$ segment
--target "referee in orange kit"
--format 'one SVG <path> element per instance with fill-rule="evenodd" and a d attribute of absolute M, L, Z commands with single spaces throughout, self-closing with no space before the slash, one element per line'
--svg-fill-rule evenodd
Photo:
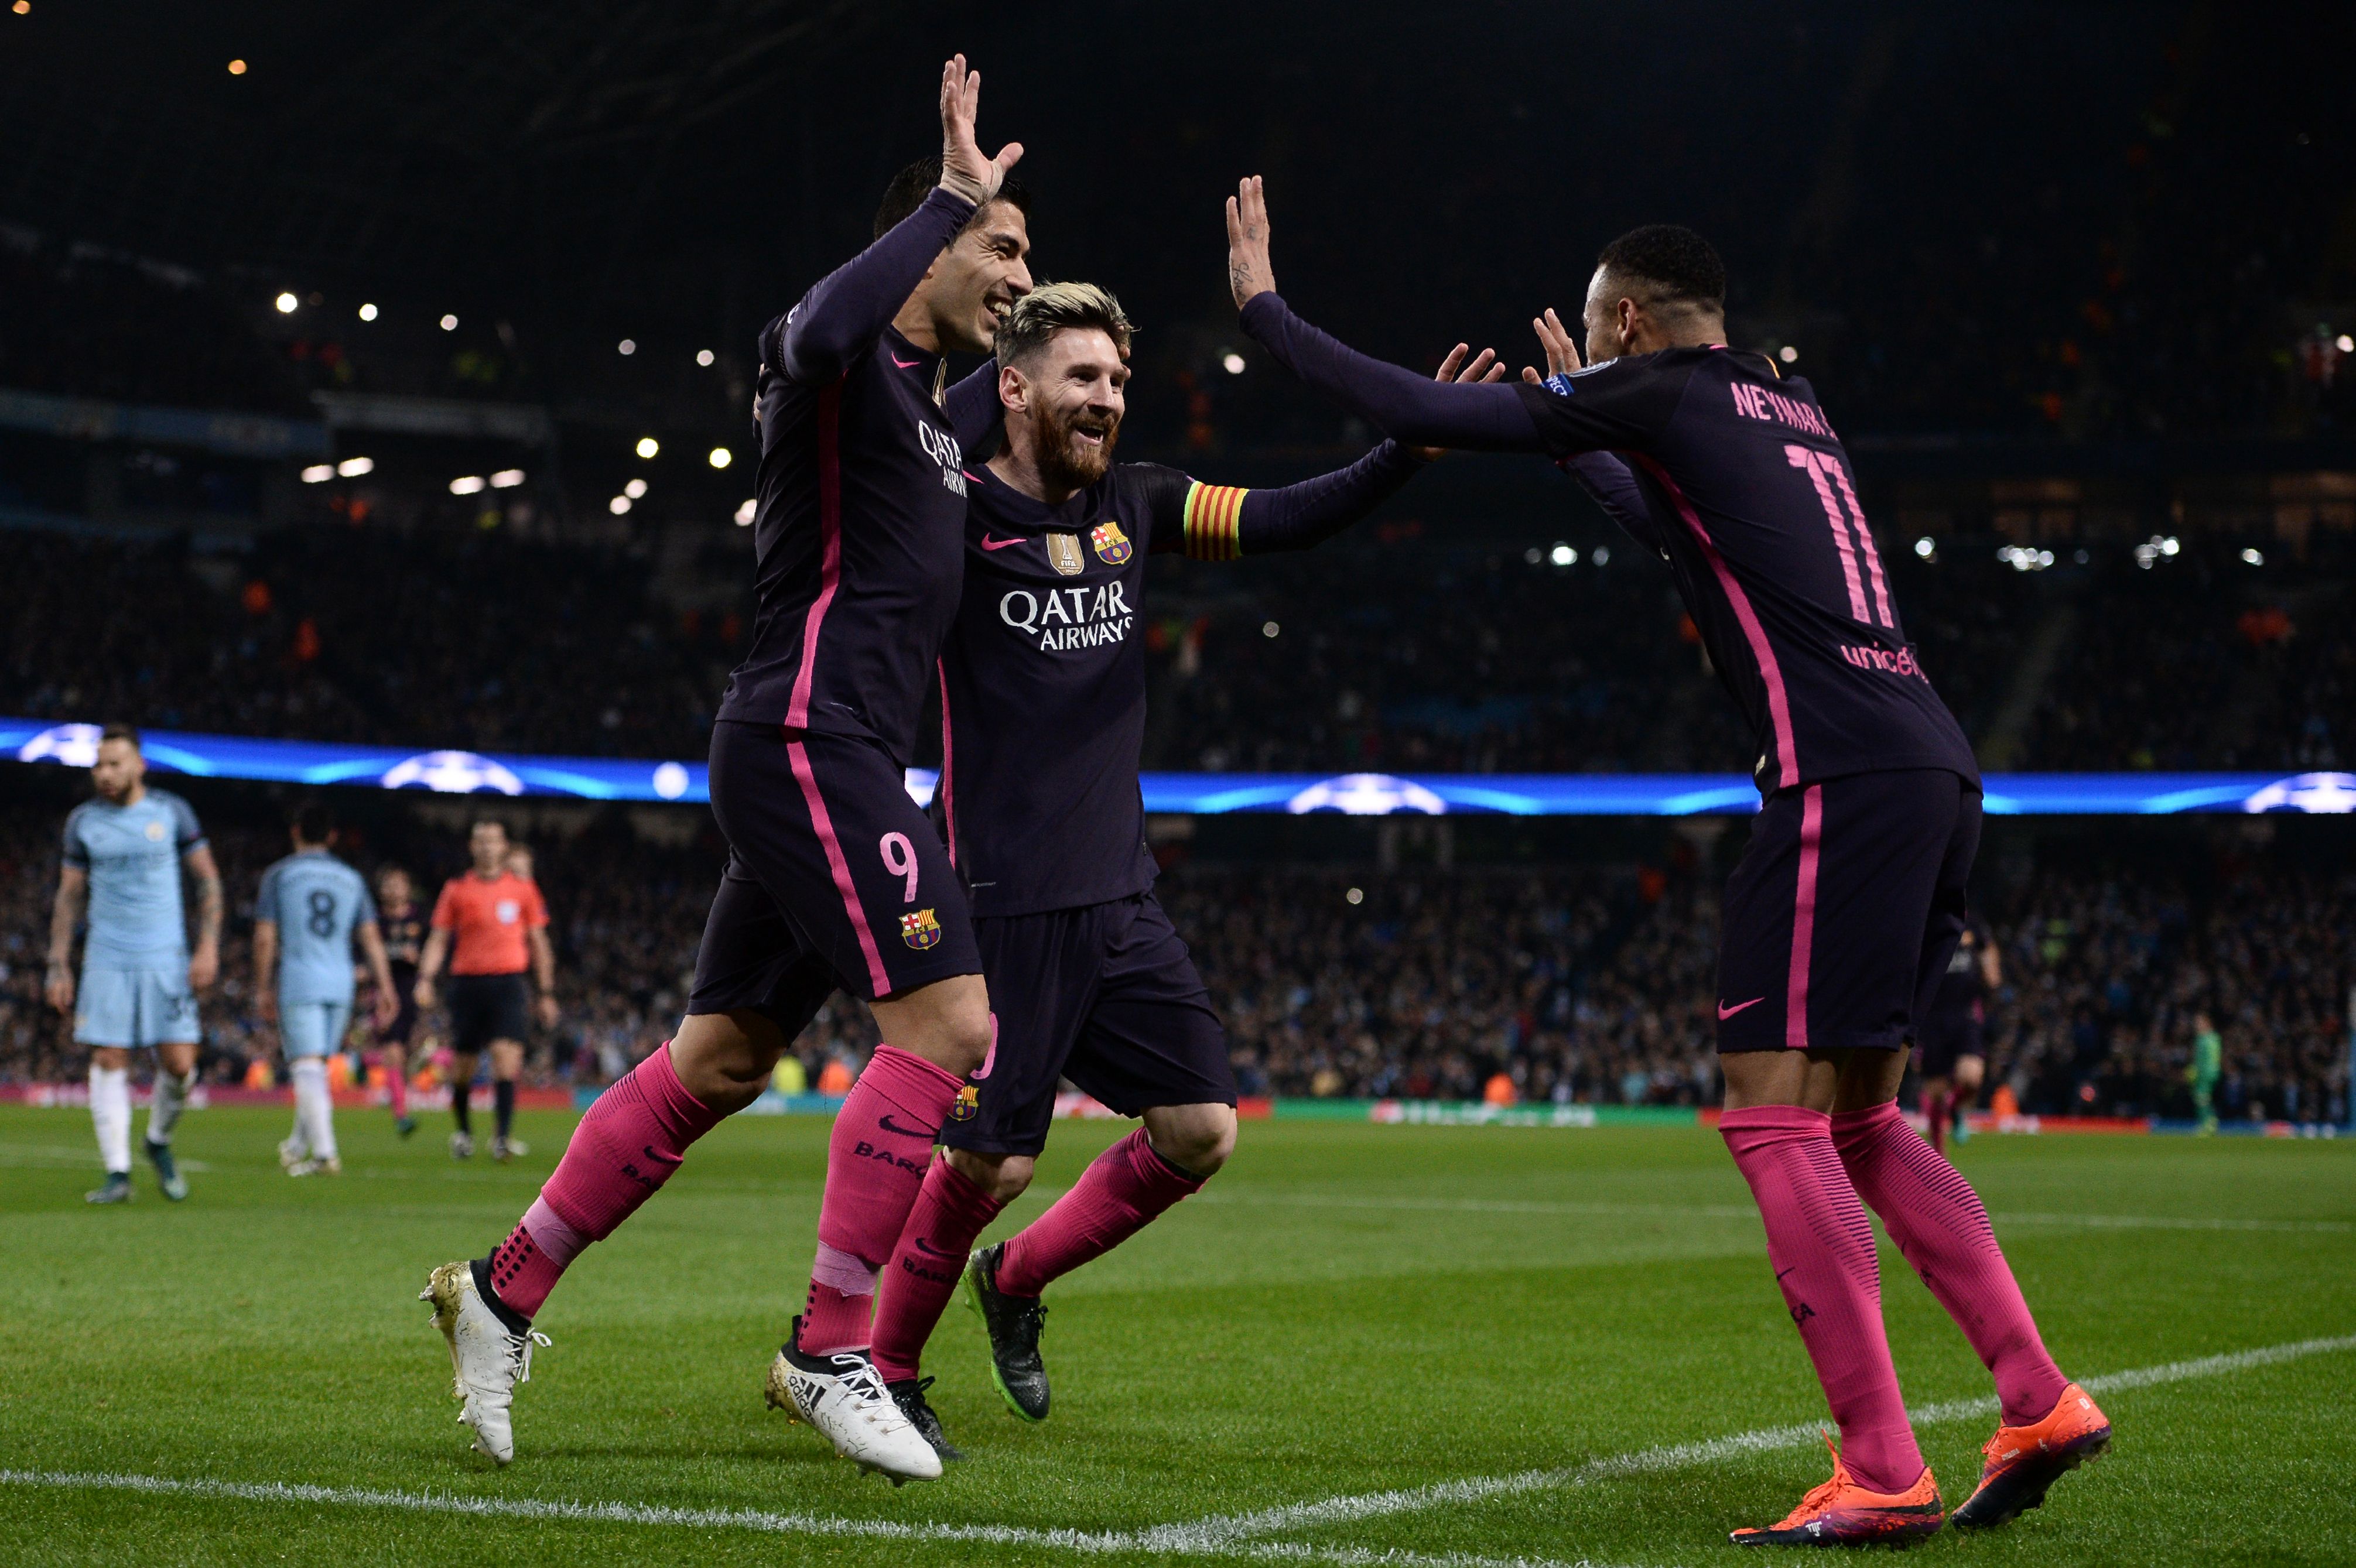
<path fill-rule="evenodd" d="M 537 984 L 539 1018 L 543 1027 L 553 1028 L 559 1016 L 553 990 L 554 960 L 545 904 L 535 880 L 517 874 L 508 862 L 511 846 L 503 822 L 480 817 L 469 828 L 471 869 L 446 881 L 436 901 L 416 981 L 415 1000 L 421 1010 L 434 1006 L 435 983 L 447 961 L 450 976 L 447 999 L 455 1064 L 452 1078 L 452 1107 L 456 1125 L 450 1146 L 453 1157 L 466 1158 L 475 1151 L 469 1117 L 473 1080 L 479 1053 L 487 1046 L 491 1055 L 497 1119 L 493 1157 L 502 1161 L 529 1152 L 510 1133 L 527 1025 L 526 970 Z"/>

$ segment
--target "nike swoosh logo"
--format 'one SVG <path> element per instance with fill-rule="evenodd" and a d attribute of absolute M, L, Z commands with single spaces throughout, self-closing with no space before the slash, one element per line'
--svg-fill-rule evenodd
<path fill-rule="evenodd" d="M 1790 1265 L 1790 1266 L 1775 1274 L 1774 1278 L 1779 1283 L 1787 1275 L 1794 1270 L 1799 1265 Z"/>
<path fill-rule="evenodd" d="M 917 361 L 901 361 L 894 353 L 891 357 L 894 365 L 899 368 L 916 368 L 921 362 Z"/>
<path fill-rule="evenodd" d="M 916 1249 L 920 1253 L 934 1257 L 955 1261 L 962 1261 L 967 1254 L 960 1253 L 951 1253 L 936 1247 L 924 1238 L 918 1236 L 915 1243 Z"/>
<path fill-rule="evenodd" d="M 937 1136 L 938 1129 L 910 1128 L 895 1124 L 888 1113 L 879 1119 L 879 1126 L 884 1130 L 903 1136 L 930 1139 Z"/>
<path fill-rule="evenodd" d="M 1717 1018 L 1722 1021 L 1764 1000 L 1763 996 L 1737 1004 L 1730 1008 L 1721 1003 L 1717 1006 Z"/>
<path fill-rule="evenodd" d="M 980 543 L 984 551 L 994 551 L 1026 542 L 1021 538 L 1003 539 L 996 539 L 985 535 Z"/>

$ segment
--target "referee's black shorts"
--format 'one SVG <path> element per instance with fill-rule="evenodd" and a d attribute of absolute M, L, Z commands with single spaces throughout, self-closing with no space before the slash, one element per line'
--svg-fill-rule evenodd
<path fill-rule="evenodd" d="M 462 1053 L 477 1053 L 497 1040 L 524 1041 L 528 1030 L 526 981 L 521 972 L 504 974 L 451 976 L 447 981 L 445 997 L 451 1025 L 452 1049 Z"/>

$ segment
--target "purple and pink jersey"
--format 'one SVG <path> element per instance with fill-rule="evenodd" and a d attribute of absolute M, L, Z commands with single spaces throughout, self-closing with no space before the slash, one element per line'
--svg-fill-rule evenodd
<path fill-rule="evenodd" d="M 966 502 L 963 451 L 997 420 L 993 366 L 945 389 L 943 358 L 914 346 L 890 325 L 935 259 L 974 212 L 970 204 L 938 189 L 912 215 L 811 290 L 789 314 L 768 324 L 758 336 L 755 613 L 751 649 L 730 678 L 717 718 L 872 737 L 904 763 L 910 753 L 937 648 L 958 602 Z"/>
<path fill-rule="evenodd" d="M 1715 346 L 1625 357 L 1538 385 L 1442 385 L 1354 352 L 1297 317 L 1271 293 L 1246 306 L 1245 327 L 1306 380 L 1402 440 L 1495 451 L 1536 451 L 1568 464 L 1622 526 L 1667 562 L 1715 666 L 1757 734 L 1755 777 L 1763 794 L 1852 773 L 1930 767 L 1952 771 L 1976 787 L 1980 777 L 1968 741 L 1923 673 L 1909 643 L 1843 447 L 1805 380 L 1783 379 L 1766 357 Z"/>
<path fill-rule="evenodd" d="M 1387 442 L 1349 467 L 1283 488 L 1251 490 L 1199 484 L 1177 470 L 1148 464 L 1117 464 L 1095 485 L 1054 507 L 1021 493 L 979 464 L 965 473 L 972 504 L 964 534 L 965 591 L 941 654 L 945 762 L 937 810 L 976 916 L 1012 916 L 1103 903 L 1149 889 L 1156 868 L 1145 843 L 1138 773 L 1148 695 L 1141 614 L 1148 553 L 1183 550 L 1194 559 L 1217 560 L 1312 546 L 1363 516 L 1412 476 L 1420 461 Z"/>

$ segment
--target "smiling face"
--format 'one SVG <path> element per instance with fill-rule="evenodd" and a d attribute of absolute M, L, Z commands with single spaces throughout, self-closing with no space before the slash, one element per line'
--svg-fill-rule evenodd
<path fill-rule="evenodd" d="M 1028 447 L 1041 479 L 1057 495 L 1069 495 L 1101 479 L 1112 462 L 1125 410 L 1125 388 L 1130 373 L 1109 334 L 1098 327 L 1073 327 L 1056 331 L 1044 345 L 1001 369 L 1001 396 L 1006 409 L 1009 443 Z"/>
<path fill-rule="evenodd" d="M 935 261 L 917 291 L 939 349 L 987 354 L 992 349 L 998 322 L 1033 285 L 1027 264 L 1030 242 L 1025 214 L 1011 203 L 996 200 L 979 212 Z"/>

